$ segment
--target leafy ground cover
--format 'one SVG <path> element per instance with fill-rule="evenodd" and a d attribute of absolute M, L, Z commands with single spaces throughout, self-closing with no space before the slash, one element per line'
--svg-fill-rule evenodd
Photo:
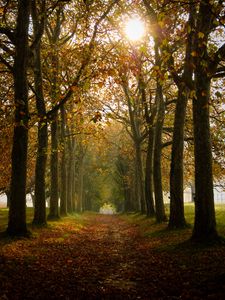
<path fill-rule="evenodd" d="M 153 220 L 137 214 L 123 215 L 102 215 L 90 213 L 79 215 L 69 216 L 57 222 L 51 222 L 47 228 L 32 228 L 33 234 L 32 238 L 26 239 L 0 239 L 0 300 L 35 299 L 154 299 L 224 299 L 225 291 L 225 246 L 199 247 L 185 243 L 191 233 L 191 227 L 184 230 L 167 231 L 166 224 L 155 224 Z M 219 229 L 221 234 L 225 234 L 222 222 L 224 215 L 223 210 L 219 208 Z M 193 214 L 193 207 L 186 207 L 188 219 L 191 221 Z M 0 210 L 3 215 L 7 213 Z"/>

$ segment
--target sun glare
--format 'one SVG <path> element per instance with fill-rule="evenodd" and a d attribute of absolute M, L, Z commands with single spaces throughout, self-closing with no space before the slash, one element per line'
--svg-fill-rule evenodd
<path fill-rule="evenodd" d="M 125 26 L 125 33 L 128 38 L 132 41 L 137 41 L 141 39 L 144 35 L 145 31 L 145 28 L 143 23 L 140 19 L 136 18 L 131 18 L 133 19 L 128 20 Z"/>

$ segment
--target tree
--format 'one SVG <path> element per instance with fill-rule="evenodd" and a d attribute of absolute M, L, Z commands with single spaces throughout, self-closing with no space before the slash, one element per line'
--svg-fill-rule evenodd
<path fill-rule="evenodd" d="M 133 140 L 134 144 L 135 152 L 135 166 L 136 182 L 135 180 L 137 191 L 137 196 L 139 200 L 141 212 L 144 214 L 146 210 L 145 205 L 144 181 L 143 164 L 142 160 L 141 145 L 145 136 L 142 131 L 142 127 L 141 124 L 142 120 L 141 116 L 142 110 L 140 98 L 138 95 L 134 95 L 129 88 L 128 78 L 125 78 L 126 75 L 123 74 L 122 83 L 125 96 L 127 100 L 127 104 L 129 113 L 130 124 L 131 130 L 131 136 Z"/>
<path fill-rule="evenodd" d="M 156 81 L 157 81 L 156 90 L 156 105 L 157 109 L 156 120 L 155 130 L 154 147 L 154 163 L 153 161 L 154 169 L 153 168 L 154 177 L 153 175 L 154 181 L 155 204 L 156 206 L 156 218 L 157 222 L 161 222 L 166 221 L 165 208 L 164 209 L 163 195 L 162 184 L 161 165 L 162 143 L 162 138 L 163 128 L 165 113 L 165 106 L 163 92 L 162 84 L 159 75 Z M 155 39 L 155 57 L 156 65 L 159 69 L 161 74 L 161 59 L 159 55 L 159 48 L 158 41 L 159 40 Z"/>
<path fill-rule="evenodd" d="M 186 80 L 190 80 L 190 76 L 192 75 L 190 66 L 190 56 L 192 44 L 192 36 L 190 33 L 189 35 L 186 58 L 185 69 L 181 79 L 176 70 L 175 67 L 174 59 L 172 55 L 174 45 L 169 44 L 168 35 L 168 31 L 169 29 L 173 35 L 173 27 L 171 26 L 172 30 L 170 30 L 167 24 L 171 25 L 172 22 L 176 22 L 178 18 L 174 21 L 172 16 L 169 20 L 165 13 L 164 9 L 174 4 L 167 3 L 157 12 L 148 1 L 143 0 L 146 9 L 153 28 L 152 33 L 155 40 L 160 50 L 160 59 L 164 69 L 169 70 L 178 88 L 178 96 L 176 102 L 176 107 L 174 124 L 172 146 L 170 181 L 170 212 L 169 227 L 181 227 L 185 226 L 184 210 L 183 203 L 183 158 L 185 114 L 188 97 L 188 89 L 186 85 L 183 81 Z M 191 16 L 189 23 L 189 28 L 193 22 L 193 16 Z M 158 149 L 155 154 L 158 155 Z M 163 23 L 163 27 L 159 25 Z M 167 22 L 164 20 L 167 18 Z M 157 185 L 158 180 L 156 182 Z"/>
<path fill-rule="evenodd" d="M 155 130 L 154 125 L 156 113 L 156 105 L 152 105 L 152 97 L 150 94 L 149 100 L 149 104 L 147 100 L 146 89 L 146 83 L 143 81 L 142 74 L 140 74 L 139 79 L 140 80 L 139 85 L 140 92 L 141 94 L 142 102 L 144 109 L 145 121 L 146 121 L 148 136 L 147 141 L 147 145 L 145 167 L 145 190 L 146 210 L 147 216 L 150 217 L 155 216 L 155 211 L 153 191 L 154 191 L 153 184 L 153 172 L 154 150 L 154 144 Z"/>
<path fill-rule="evenodd" d="M 60 215 L 62 216 L 66 216 L 67 214 L 67 190 L 66 186 L 67 180 L 67 173 L 68 175 L 66 168 L 66 144 L 65 137 L 66 133 L 65 128 L 65 117 L 66 119 L 65 112 L 65 108 L 63 105 L 60 110 L 61 116 L 60 130 L 61 136 L 61 141 L 60 139 L 61 145 L 61 153 L 60 172 L 61 177 L 60 184 L 61 182 L 60 189 Z"/>
<path fill-rule="evenodd" d="M 48 22 L 48 26 L 46 27 L 48 36 L 52 46 L 56 51 L 52 57 L 53 77 L 52 94 L 52 98 L 57 100 L 54 105 L 52 109 L 47 113 L 47 117 L 52 119 L 51 128 L 52 145 L 51 164 L 51 168 L 53 176 L 51 179 L 51 183 L 52 191 L 50 201 L 50 211 L 49 218 L 58 218 L 58 197 L 58 158 L 57 127 L 57 113 L 60 108 L 61 107 L 70 100 L 75 90 L 79 89 L 85 82 L 84 77 L 91 60 L 94 49 L 96 37 L 97 36 L 99 27 L 101 23 L 107 16 L 118 1 L 119 0 L 115 0 L 108 4 L 107 5 L 105 11 L 95 20 L 94 29 L 91 25 L 90 27 L 93 28 L 92 32 L 87 32 L 87 36 L 89 33 L 91 36 L 89 44 L 83 43 L 82 47 L 83 52 L 80 58 L 79 65 L 75 76 L 63 96 L 61 95 L 59 98 L 60 93 L 57 78 L 58 74 L 57 70 L 59 67 L 59 63 L 57 49 L 57 44 L 61 41 L 59 40 L 60 36 L 61 26 L 65 20 L 63 12 L 59 7 L 56 12 L 55 26 L 53 29 L 51 23 Z M 68 40 L 67 39 L 63 39 L 62 43 L 64 43 Z M 85 8 L 89 11 L 89 7 Z M 67 199 L 69 195 L 67 191 Z"/>
<path fill-rule="evenodd" d="M 48 21 L 46 25 L 46 31 L 51 48 L 52 48 L 50 60 L 51 71 L 51 90 L 50 92 L 53 106 L 55 102 L 55 99 L 59 98 L 59 84 L 58 80 L 59 72 L 59 55 L 58 50 L 60 34 L 62 29 L 62 24 L 64 20 L 63 14 L 62 7 L 58 6 L 56 12 L 55 19 L 53 25 Z M 51 146 L 50 169 L 51 186 L 50 199 L 50 205 L 48 219 L 50 220 L 59 218 L 58 202 L 59 200 L 59 186 L 58 151 L 58 111 L 56 110 L 51 116 Z"/>
<path fill-rule="evenodd" d="M 44 28 L 46 15 L 45 1 L 42 1 L 41 7 L 38 9 L 36 1 L 32 1 L 31 11 L 32 15 L 33 28 L 34 36 L 34 41 L 31 50 L 33 53 L 33 60 L 34 82 L 34 91 L 36 99 L 36 106 L 39 120 L 38 125 L 38 145 L 36 162 L 35 175 L 35 187 L 34 210 L 34 216 L 33 223 L 39 225 L 46 225 L 46 213 L 45 178 L 47 157 L 48 135 L 46 112 L 45 101 L 44 97 L 43 84 L 42 68 L 41 55 L 41 38 L 44 32 Z"/>
<path fill-rule="evenodd" d="M 217 17 L 223 10 L 222 0 L 217 3 L 213 3 L 210 1 L 200 1 L 199 12 L 198 10 L 195 38 L 195 50 L 193 54 L 195 58 L 195 86 L 196 96 L 193 102 L 193 114 L 195 157 L 195 222 L 192 236 L 192 240 L 203 242 L 206 241 L 213 241 L 218 240 L 218 236 L 216 228 L 213 188 L 212 161 L 212 152 L 209 115 L 210 91 L 211 78 L 216 72 L 219 64 L 225 57 L 225 44 L 222 45 L 217 51 L 210 55 L 208 45 L 210 34 L 217 24 Z"/>
<path fill-rule="evenodd" d="M 26 216 L 26 182 L 27 160 L 28 134 L 28 122 L 29 118 L 28 103 L 28 83 L 27 79 L 28 57 L 28 33 L 30 9 L 31 0 L 18 0 L 18 9 L 16 26 L 14 38 L 15 44 L 15 54 L 13 70 L 14 87 L 15 95 L 14 93 L 15 105 L 15 119 L 13 140 L 12 159 L 12 169 L 10 201 L 9 216 L 7 232 L 10 235 L 27 235 Z"/>
<path fill-rule="evenodd" d="M 184 130 L 186 113 L 186 109 L 190 92 L 190 87 L 189 87 L 192 83 L 193 67 L 192 56 L 191 54 L 193 50 L 193 40 L 196 10 L 194 5 L 190 4 L 189 19 L 187 23 L 187 35 L 185 59 L 182 75 L 180 79 L 177 74 L 174 78 L 178 88 L 178 96 L 176 102 L 176 106 L 174 123 L 173 136 L 171 159 L 170 180 L 170 207 L 169 228 L 181 228 L 186 226 L 186 223 L 184 215 L 183 182 L 184 171 L 183 170 L 184 137 Z"/>

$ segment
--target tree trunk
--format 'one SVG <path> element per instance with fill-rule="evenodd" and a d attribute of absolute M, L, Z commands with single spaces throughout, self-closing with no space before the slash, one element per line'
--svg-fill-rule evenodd
<path fill-rule="evenodd" d="M 53 119 L 51 125 L 51 159 L 50 163 L 51 177 L 51 186 L 50 201 L 50 205 L 48 219 L 51 220 L 58 219 L 59 217 L 58 204 L 59 197 L 58 180 L 58 151 L 58 123 L 57 112 L 53 115 Z"/>
<path fill-rule="evenodd" d="M 72 149 L 72 142 L 70 137 L 68 136 L 67 141 L 67 148 L 68 154 L 67 152 L 68 157 L 67 172 L 67 208 L 69 213 L 72 213 L 73 209 L 72 200 L 72 183 L 73 185 L 72 178 L 72 166 L 73 168 L 72 161 L 72 154 L 73 156 Z M 69 131 L 67 131 L 67 133 L 69 136 Z"/>
<path fill-rule="evenodd" d="M 195 43 L 197 56 L 195 61 L 196 65 L 195 76 L 196 99 L 193 99 L 193 112 L 194 134 L 194 145 L 195 167 L 195 216 L 194 227 L 192 235 L 192 240 L 203 242 L 213 242 L 219 239 L 216 229 L 216 224 L 214 203 L 213 186 L 212 163 L 212 154 L 210 130 L 209 112 L 210 94 L 210 82 L 211 80 L 208 66 L 209 62 L 208 52 L 207 49 L 209 32 L 213 30 L 213 21 L 215 17 L 212 11 L 212 4 L 208 1 L 201 1 L 199 11 L 197 22 L 196 38 Z M 198 32 L 202 32 L 202 36 L 199 36 Z"/>
<path fill-rule="evenodd" d="M 171 157 L 170 182 L 170 207 L 169 228 L 185 228 L 186 224 L 184 213 L 183 180 L 183 160 L 184 138 L 184 131 L 185 119 L 187 103 L 187 92 L 184 88 L 180 88 L 178 92 L 175 114 L 173 134 L 172 150 Z"/>
<path fill-rule="evenodd" d="M 123 180 L 123 185 L 124 201 L 124 212 L 134 211 L 134 207 L 132 199 L 132 193 L 131 188 L 128 181 L 126 177 L 129 175 L 125 172 Z"/>
<path fill-rule="evenodd" d="M 76 150 L 75 143 L 76 142 L 74 137 L 72 137 L 72 183 L 71 181 L 72 187 L 72 208 L 73 212 L 76 211 L 76 161 L 75 157 L 76 153 L 75 148 Z"/>
<path fill-rule="evenodd" d="M 151 128 L 149 128 L 148 140 L 148 144 L 146 162 L 145 181 L 145 196 L 147 212 L 147 216 L 150 217 L 154 216 L 155 214 L 154 202 L 153 191 L 153 165 L 154 141 L 154 130 L 152 126 Z"/>
<path fill-rule="evenodd" d="M 135 211 L 140 212 L 140 201 L 138 180 L 137 170 L 136 163 L 136 159 L 135 161 L 134 170 L 133 181 L 132 179 L 133 184 L 132 191 L 133 189 L 133 194 L 132 198 L 133 206 Z"/>
<path fill-rule="evenodd" d="M 61 141 L 62 153 L 60 171 L 61 171 L 60 176 L 61 174 L 61 179 L 60 184 L 61 182 L 60 191 L 60 215 L 62 216 L 66 216 L 67 214 L 67 187 L 66 189 L 67 183 L 67 179 L 66 160 L 66 150 L 65 131 L 65 109 L 63 105 L 61 108 L 61 128 L 60 126 L 61 132 Z"/>
<path fill-rule="evenodd" d="M 30 0 L 18 0 L 18 12 L 16 30 L 15 57 L 13 74 L 15 95 L 14 93 L 15 101 L 15 121 L 13 141 L 12 156 L 11 194 L 8 222 L 7 234 L 15 236 L 22 235 L 27 235 L 26 216 L 26 183 L 27 161 L 28 135 L 28 121 L 29 117 L 28 104 L 28 84 L 27 80 L 28 46 L 28 30 L 29 24 L 30 4 Z"/>
<path fill-rule="evenodd" d="M 218 239 L 216 228 L 215 212 L 214 203 L 213 186 L 212 163 L 211 140 L 210 134 L 209 113 L 210 87 L 210 80 L 205 73 L 199 71 L 196 72 L 196 91 L 197 99 L 193 101 L 194 138 L 195 153 L 195 219 L 192 237 L 193 240 L 202 241 L 212 241 Z"/>
<path fill-rule="evenodd" d="M 77 210 L 78 212 L 82 212 L 83 206 L 83 182 L 84 170 L 83 153 L 80 158 L 79 164 L 78 179 L 78 193 Z"/>
<path fill-rule="evenodd" d="M 156 97 L 157 105 L 157 112 L 155 130 L 154 152 L 154 164 L 153 162 L 154 170 L 154 186 L 155 202 L 156 216 L 156 220 L 157 222 L 161 222 L 166 221 L 165 208 L 164 209 L 163 194 L 162 186 L 161 165 L 162 141 L 162 135 L 164 119 L 165 111 L 163 95 L 162 91 L 162 87 L 158 82 L 157 84 L 157 89 L 156 93 L 157 93 Z"/>
<path fill-rule="evenodd" d="M 40 119 L 38 125 L 38 146 L 36 162 L 35 171 L 35 198 L 34 216 L 33 223 L 39 225 L 46 225 L 46 206 L 45 183 L 45 178 L 47 158 L 48 136 L 47 122 L 44 118 L 46 111 L 43 92 L 42 79 L 41 55 L 40 50 L 40 44 L 39 42 L 34 51 L 34 75 L 36 98 L 36 105 L 38 113 Z"/>
<path fill-rule="evenodd" d="M 33 223 L 39 225 L 45 225 L 46 223 L 46 206 L 45 183 L 45 175 L 46 171 L 47 155 L 47 149 L 48 139 L 47 126 L 46 122 L 40 123 L 42 122 L 39 122 L 38 127 L 38 148 L 36 161 L 35 172 L 35 195 L 34 199 L 35 203 L 34 210 L 34 216 Z"/>
<path fill-rule="evenodd" d="M 138 188 L 140 203 L 141 212 L 143 215 L 146 211 L 145 204 L 145 200 L 144 185 L 143 174 L 142 159 L 141 148 L 139 143 L 135 143 L 136 157 L 137 178 Z"/>
<path fill-rule="evenodd" d="M 183 162 L 184 140 L 184 133 L 186 110 L 190 90 L 187 85 L 192 81 L 193 69 L 193 60 L 192 53 L 193 49 L 194 31 L 196 16 L 196 8 L 194 4 L 190 4 L 189 20 L 187 26 L 187 33 L 186 50 L 184 68 L 183 74 L 180 80 L 177 84 L 178 88 L 178 94 L 175 113 L 173 136 L 172 150 L 171 159 L 170 182 L 170 215 L 168 227 L 171 228 L 182 228 L 186 226 L 185 215 L 184 217 L 183 174 Z"/>
<path fill-rule="evenodd" d="M 133 210 L 133 207 L 131 201 L 131 193 L 130 189 L 128 185 L 124 183 L 124 189 L 123 187 L 124 195 L 124 212 L 128 212 Z"/>

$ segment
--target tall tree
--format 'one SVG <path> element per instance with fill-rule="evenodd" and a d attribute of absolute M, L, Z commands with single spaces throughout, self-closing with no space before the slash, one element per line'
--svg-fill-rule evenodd
<path fill-rule="evenodd" d="M 140 205 L 141 213 L 146 213 L 145 201 L 144 180 L 143 165 L 143 161 L 141 149 L 141 145 L 144 139 L 145 135 L 142 131 L 142 116 L 141 118 L 142 110 L 142 106 L 140 96 L 132 94 L 132 92 L 129 88 L 128 80 L 125 76 L 123 73 L 122 78 L 123 83 L 122 83 L 125 96 L 126 97 L 129 114 L 130 123 L 131 131 L 131 136 L 134 144 L 135 154 L 135 171 L 137 194 L 138 199 Z"/>
<path fill-rule="evenodd" d="M 12 160 L 11 194 L 7 232 L 11 235 L 27 235 L 26 216 L 26 182 L 27 160 L 28 136 L 28 122 L 29 118 L 28 101 L 28 83 L 27 79 L 28 57 L 28 33 L 30 9 L 31 0 L 18 0 L 18 10 L 15 34 L 15 56 L 13 69 L 14 89 L 15 93 L 14 97 L 15 101 L 15 120 L 13 141 Z"/>
<path fill-rule="evenodd" d="M 41 55 L 41 38 L 44 32 L 45 18 L 46 18 L 45 9 L 45 1 L 42 1 L 41 7 L 38 9 L 37 5 L 36 0 L 32 2 L 31 10 L 33 26 L 34 36 L 34 41 L 31 47 L 34 56 L 33 59 L 34 83 L 34 90 L 36 98 L 36 106 L 39 120 L 38 125 L 38 145 L 36 162 L 35 173 L 35 187 L 34 210 L 34 216 L 33 223 L 40 225 L 46 225 L 46 214 L 45 179 L 47 156 L 48 134 L 47 124 L 46 111 L 43 88 L 42 68 Z"/>
<path fill-rule="evenodd" d="M 72 186 L 73 180 L 73 167 L 74 167 L 72 163 L 73 157 L 72 157 L 74 154 L 72 142 L 72 134 L 70 130 L 68 123 L 67 125 L 67 139 L 66 137 L 67 145 L 67 185 L 67 199 L 66 199 L 68 211 L 70 213 L 74 212 L 73 211 L 73 197 L 72 190 L 73 184 Z"/>
<path fill-rule="evenodd" d="M 48 219 L 59 219 L 59 211 L 58 207 L 59 197 L 59 169 L 58 148 L 59 144 L 58 139 L 59 135 L 58 124 L 58 110 L 55 110 L 51 117 L 51 145 L 50 168 L 51 172 L 50 173 L 51 184 L 50 195 L 50 203 Z M 59 43 L 60 35 L 62 28 L 62 24 L 64 20 L 64 17 L 62 9 L 63 7 L 59 6 L 56 10 L 55 21 L 54 19 L 53 26 L 48 19 L 46 26 L 46 31 L 50 44 L 52 48 L 50 60 L 51 72 L 51 90 L 50 92 L 53 105 L 59 97 L 59 84 L 58 80 L 59 72 Z"/>
<path fill-rule="evenodd" d="M 61 153 L 60 170 L 61 179 L 60 182 L 60 215 L 62 216 L 66 216 L 67 214 L 67 184 L 67 175 L 68 175 L 66 167 L 66 143 L 65 134 L 66 136 L 65 127 L 65 117 L 66 119 L 65 113 L 65 109 L 63 105 L 60 110 L 61 116 L 60 130 L 61 136 L 61 141 L 60 139 L 61 145 L 61 149 L 62 155 Z"/>
<path fill-rule="evenodd" d="M 195 166 L 195 219 L 192 237 L 193 240 L 202 241 L 214 241 L 218 239 L 216 227 L 213 188 L 212 161 L 212 154 L 209 113 L 210 95 L 210 89 L 211 79 L 217 69 L 218 65 L 225 57 L 225 44 L 222 45 L 217 51 L 210 55 L 209 54 L 209 45 L 208 45 L 210 33 L 214 30 L 218 15 L 223 12 L 223 1 L 214 2 L 205 0 L 200 2 L 199 11 L 198 10 L 195 40 L 195 51 L 193 54 L 195 58 L 195 85 L 196 97 L 193 101 L 194 144 Z"/>
<path fill-rule="evenodd" d="M 178 95 L 176 101 L 172 146 L 170 180 L 170 209 L 169 228 L 185 227 L 186 223 L 184 215 L 183 186 L 183 162 L 184 140 L 184 129 L 187 103 L 189 96 L 189 92 L 192 81 L 192 71 L 193 67 L 191 54 L 193 49 L 193 36 L 194 30 L 195 8 L 191 3 L 190 5 L 189 19 L 186 25 L 187 31 L 186 53 L 182 76 L 181 77 L 176 69 L 175 60 L 173 56 L 173 52 L 176 47 L 176 40 L 169 43 L 168 32 L 168 27 L 164 21 L 167 17 L 165 11 L 168 7 L 168 9 L 174 8 L 172 3 L 166 3 L 165 6 L 154 9 L 153 4 L 146 0 L 142 0 L 146 8 L 148 15 L 153 27 L 152 33 L 154 38 L 157 42 L 160 49 L 161 59 L 165 69 L 168 69 L 178 89 Z M 179 18 L 175 18 L 171 16 L 169 24 L 173 22 L 176 23 Z M 177 5 L 175 11 L 178 16 L 179 11 L 177 11 Z M 172 29 L 171 37 L 174 33 Z M 159 25 L 163 23 L 163 27 Z"/>
<path fill-rule="evenodd" d="M 174 122 L 173 134 L 172 147 L 171 158 L 170 181 L 170 207 L 169 228 L 181 228 L 186 226 L 186 223 L 184 213 L 184 203 L 183 172 L 184 174 L 183 167 L 184 139 L 184 131 L 186 111 L 189 95 L 190 97 L 190 86 L 192 85 L 193 65 L 193 59 L 192 55 L 193 49 L 193 40 L 194 33 L 196 12 L 196 8 L 194 4 L 189 4 L 189 19 L 186 26 L 187 30 L 186 51 L 184 64 L 183 69 L 183 73 L 181 77 L 178 77 L 178 75 L 174 76 L 174 79 L 178 88 L 178 95 L 176 100 L 176 104 Z"/>
<path fill-rule="evenodd" d="M 147 102 L 146 89 L 146 85 L 143 80 L 141 74 L 139 80 L 140 78 L 139 86 L 141 94 L 142 101 L 144 108 L 144 113 L 147 126 L 148 137 L 147 140 L 147 149 L 145 165 L 145 194 L 146 208 L 146 212 L 148 217 L 151 217 L 155 215 L 154 199 L 153 192 L 154 192 L 153 185 L 153 172 L 154 150 L 154 124 L 156 112 L 156 107 L 152 105 L 151 100 L 151 96 L 150 94 L 149 101 L 149 106 Z"/>
<path fill-rule="evenodd" d="M 157 79 L 156 90 L 156 94 L 155 98 L 157 110 L 156 117 L 155 131 L 154 144 L 154 160 L 153 164 L 154 166 L 153 170 L 155 200 L 156 214 L 156 218 L 157 222 L 161 222 L 166 221 L 166 217 L 163 199 L 162 181 L 161 166 L 162 144 L 162 138 L 163 128 L 165 113 L 165 107 L 162 84 L 159 75 Z M 159 53 L 159 46 L 158 39 L 155 39 L 155 62 L 157 67 L 161 70 L 161 59 Z"/>

